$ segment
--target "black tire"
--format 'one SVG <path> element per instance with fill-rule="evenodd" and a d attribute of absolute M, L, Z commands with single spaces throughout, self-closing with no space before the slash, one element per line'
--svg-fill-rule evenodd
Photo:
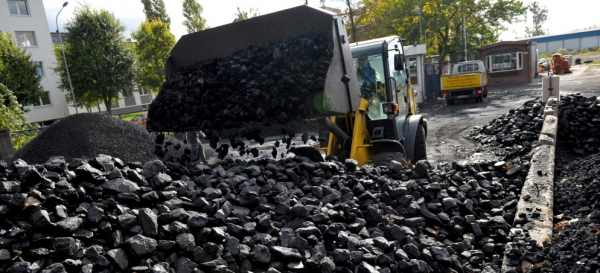
<path fill-rule="evenodd" d="M 415 142 L 414 153 L 414 162 L 416 162 L 420 160 L 427 160 L 426 141 L 426 134 L 424 128 L 422 124 L 419 124 L 419 125 L 417 129 Z"/>
<path fill-rule="evenodd" d="M 447 105 L 454 105 L 455 101 L 453 100 L 447 100 Z"/>
<path fill-rule="evenodd" d="M 486 86 L 484 86 L 484 91 L 483 89 L 484 93 L 483 96 L 486 97 L 488 96 L 488 91 Z"/>
<path fill-rule="evenodd" d="M 401 163 L 405 166 L 407 165 L 407 161 L 405 156 L 403 153 L 399 152 L 383 152 L 375 155 L 370 163 L 376 166 L 388 166 L 391 161 L 393 160 L 397 161 Z"/>

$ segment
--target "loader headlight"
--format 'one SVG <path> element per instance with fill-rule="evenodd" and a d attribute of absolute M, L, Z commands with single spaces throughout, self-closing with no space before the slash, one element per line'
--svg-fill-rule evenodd
<path fill-rule="evenodd" d="M 399 111 L 399 107 L 398 104 L 391 102 L 389 103 L 384 103 L 382 104 L 383 112 L 388 115 L 394 115 Z"/>

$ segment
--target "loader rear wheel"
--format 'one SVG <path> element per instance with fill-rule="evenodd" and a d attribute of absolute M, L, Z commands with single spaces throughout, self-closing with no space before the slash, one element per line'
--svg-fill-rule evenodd
<path fill-rule="evenodd" d="M 420 160 L 427 160 L 426 141 L 426 136 L 424 128 L 422 124 L 419 124 L 417 129 L 415 142 L 414 153 L 414 162 L 416 162 Z"/>
<path fill-rule="evenodd" d="M 408 165 L 407 164 L 406 158 L 404 154 L 400 152 L 383 152 L 375 155 L 370 163 L 376 166 L 388 166 L 391 161 L 394 160 L 399 162 L 404 166 Z"/>

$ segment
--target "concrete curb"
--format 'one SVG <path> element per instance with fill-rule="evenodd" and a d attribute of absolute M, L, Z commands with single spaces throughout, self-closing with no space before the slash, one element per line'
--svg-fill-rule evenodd
<path fill-rule="evenodd" d="M 517 205 L 513 227 L 510 232 L 511 236 L 525 232 L 529 233 L 530 237 L 537 242 L 538 245 L 543 247 L 544 242 L 551 243 L 553 223 L 553 196 L 555 149 L 558 125 L 558 97 L 551 97 L 548 101 L 544 110 L 544 121 L 542 130 L 539 139 L 541 145 L 534 150 L 529 171 L 520 195 L 520 199 Z M 505 256 L 504 258 L 501 272 L 514 272 L 519 271 L 524 267 L 521 263 L 513 264 L 510 259 Z M 508 243 L 506 247 L 509 248 L 512 243 Z"/>

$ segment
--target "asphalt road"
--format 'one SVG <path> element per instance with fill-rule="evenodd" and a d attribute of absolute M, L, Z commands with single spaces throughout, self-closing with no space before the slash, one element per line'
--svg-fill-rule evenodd
<path fill-rule="evenodd" d="M 520 107 L 524 102 L 542 96 L 542 80 L 547 74 L 543 73 L 531 83 L 525 84 L 515 84 L 488 88 L 488 97 L 481 103 L 476 103 L 474 99 L 457 101 L 455 105 L 446 105 L 445 100 L 439 99 L 432 103 L 425 103 L 420 106 L 420 112 L 428 121 L 427 149 L 429 161 L 434 165 L 441 162 L 462 161 L 469 159 L 469 156 L 476 152 L 477 144 L 466 137 L 475 126 L 484 126 L 492 120 L 513 109 Z M 560 74 L 560 93 L 580 93 L 586 96 L 600 96 L 600 66 L 579 65 L 572 67 L 572 73 Z M 493 158 L 493 156 L 485 154 L 479 154 L 480 158 Z"/>

